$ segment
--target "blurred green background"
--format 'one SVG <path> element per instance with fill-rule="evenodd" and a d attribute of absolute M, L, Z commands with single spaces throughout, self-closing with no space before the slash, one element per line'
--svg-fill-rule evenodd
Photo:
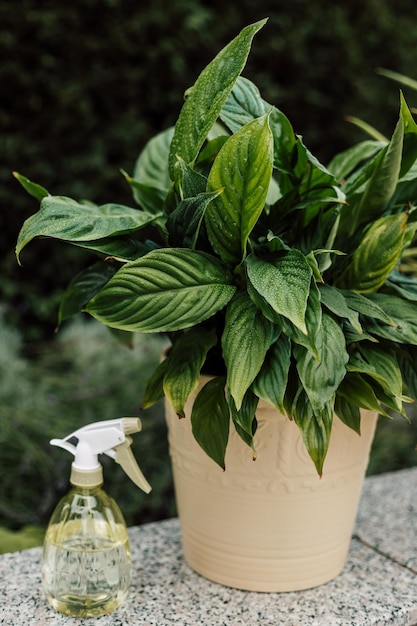
<path fill-rule="evenodd" d="M 412 0 L 354 0 L 332 3 L 321 0 L 233 0 L 227 3 L 216 0 L 158 0 L 140 4 L 133 0 L 73 0 L 70 4 L 33 0 L 0 3 L 0 306 L 0 550 L 36 544 L 56 500 L 66 489 L 70 460 L 64 452 L 48 448 L 49 437 L 64 435 L 90 421 L 138 414 L 145 379 L 164 342 L 158 337 L 138 337 L 133 350 L 121 347 L 107 330 L 83 318 L 55 333 L 57 307 L 63 290 L 76 270 L 87 265 L 87 253 L 42 240 L 29 246 L 22 255 L 23 268 L 17 266 L 13 249 L 21 223 L 38 208 L 36 202 L 24 193 L 11 174 L 14 169 L 47 188 L 51 193 L 89 199 L 98 203 L 113 201 L 132 205 L 130 190 L 118 170 L 132 171 L 137 154 L 150 137 L 175 122 L 184 92 L 218 51 L 247 24 L 269 15 L 269 22 L 257 36 L 244 74 L 256 82 L 265 98 L 283 110 L 314 154 L 326 163 L 334 153 L 363 138 L 362 132 L 344 119 L 347 115 L 357 116 L 389 135 L 397 119 L 399 87 L 377 74 L 378 66 L 416 77 L 417 24 Z M 143 413 L 144 431 L 136 437 L 135 453 L 154 488 L 151 496 L 142 496 L 117 469 L 105 466 L 107 486 L 125 512 L 129 525 L 175 515 L 162 406 Z M 369 471 L 373 473 L 416 465 L 416 421 L 411 409 L 411 425 L 402 419 L 380 420 Z M 404 91 L 408 102 L 416 105 L 417 93 Z"/>

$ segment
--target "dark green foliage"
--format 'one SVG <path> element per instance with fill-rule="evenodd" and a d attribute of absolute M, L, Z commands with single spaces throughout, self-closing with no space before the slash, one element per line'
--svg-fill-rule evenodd
<path fill-rule="evenodd" d="M 411 400 L 402 394 L 402 372 L 396 352 L 403 357 L 410 389 L 417 387 L 410 363 L 417 343 L 414 277 L 411 292 L 402 284 L 401 295 L 391 295 L 388 279 L 394 282 L 393 272 L 412 244 L 416 230 L 415 217 L 417 126 L 401 93 L 399 118 L 390 141 L 381 139 L 377 154 L 358 166 L 369 153 L 369 141 L 358 143 L 334 157 L 327 170 L 306 147 L 301 136 L 295 134 L 287 116 L 264 101 L 254 83 L 242 76 L 254 35 L 268 22 L 265 18 L 243 28 L 200 73 L 182 105 L 168 149 L 167 132 L 159 133 L 145 146 L 136 163 L 133 179 L 128 175 L 141 211 L 112 202 L 100 205 L 47 194 L 46 189 L 15 173 L 26 191 L 40 201 L 40 210 L 24 222 L 16 245 L 16 258 L 33 238 L 48 237 L 110 255 L 124 265 L 108 279 L 107 266 L 72 283 L 67 301 L 73 313 L 81 308 L 109 327 L 127 332 L 190 332 L 189 328 L 209 327 L 217 337 L 216 349 L 222 351 L 219 368 L 226 365 L 226 384 L 238 413 L 260 370 L 267 352 L 282 332 L 291 340 L 291 357 L 297 369 L 297 383 L 288 384 L 283 400 L 286 412 L 302 430 L 304 443 L 320 475 L 327 452 L 337 394 L 344 400 L 337 404 L 343 421 L 357 429 L 357 416 L 345 408 L 346 400 L 354 407 L 373 408 L 386 415 L 384 405 L 403 414 L 403 403 Z M 205 451 L 222 467 L 227 439 L 218 423 L 199 429 L 193 409 L 193 432 Z M 174 364 L 164 375 L 162 388 L 181 386 L 186 390 L 176 409 L 180 412 L 199 375 L 201 364 Z M 341 310 L 334 318 L 321 308 L 319 286 L 324 283 L 332 286 L 344 306 L 334 300 L 331 308 Z M 234 132 L 220 143 L 210 136 L 219 117 Z M 355 317 L 361 311 L 349 302 L 361 298 L 375 311 L 368 320 Z M 188 216 L 186 190 L 193 189 L 197 218 L 183 228 Z M 126 256 L 126 241 L 139 231 L 144 248 Z M 229 423 L 229 409 L 224 397 L 222 404 L 213 398 L 213 411 L 222 413 L 221 423 Z M 149 248 L 149 228 L 153 231 L 162 248 Z M 370 345 L 357 346 L 354 336 L 362 332 Z M 388 324 L 380 325 L 381 310 L 388 319 Z M 346 326 L 346 318 L 354 320 L 354 326 Z M 206 176 L 206 190 L 200 186 Z"/>
<path fill-rule="evenodd" d="M 269 21 L 252 52 L 245 75 L 255 80 L 266 100 L 275 103 L 291 117 L 296 132 L 301 133 L 314 154 L 323 160 L 360 137 L 360 131 L 344 121 L 345 114 L 356 115 L 388 134 L 396 117 L 398 100 L 395 88 L 387 90 L 387 80 L 374 72 L 378 65 L 414 76 L 417 25 L 410 17 L 415 9 L 411 0 L 400 0 L 394 5 L 388 0 L 354 0 L 348 3 L 324 3 L 318 0 L 286 2 L 243 0 L 232 3 L 198 0 L 156 1 L 143 5 L 131 0 L 74 0 L 71 4 L 25 0 L 0 4 L 0 146 L 0 219 L 2 271 L 0 297 L 9 303 L 7 313 L 14 323 L 26 323 L 25 338 L 52 334 L 60 293 L 72 277 L 74 268 L 86 265 L 82 251 L 37 246 L 24 254 L 25 273 L 16 268 L 13 248 L 19 226 L 35 205 L 21 194 L 10 172 L 17 167 L 33 180 L 40 180 L 54 194 L 64 193 L 100 203 L 112 197 L 129 205 L 131 192 L 118 172 L 120 167 L 131 173 L 136 156 L 148 138 L 173 123 L 182 103 L 181 94 L 191 85 L 201 69 L 227 41 L 245 25 L 269 15 Z M 55 272 L 55 262 L 63 253 L 67 262 L 59 274 Z M 43 263 L 46 253 L 51 263 Z"/>

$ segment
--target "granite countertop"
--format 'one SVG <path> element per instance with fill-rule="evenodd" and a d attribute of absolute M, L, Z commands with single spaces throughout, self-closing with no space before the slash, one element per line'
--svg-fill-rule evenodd
<path fill-rule="evenodd" d="M 114 613 L 99 618 L 79 619 L 60 615 L 48 607 L 42 593 L 40 577 L 41 548 L 0 555 L 0 625 L 5 626 L 126 626 L 130 625 L 159 626 L 175 624 L 181 626 L 278 626 L 386 626 L 417 626 L 417 468 L 369 478 L 365 482 L 355 533 L 345 569 L 335 580 L 315 589 L 299 592 L 266 594 L 234 590 L 208 581 L 193 572 L 183 561 L 178 520 L 173 519 L 135 527 L 129 529 L 133 558 L 133 579 L 129 600 Z"/>

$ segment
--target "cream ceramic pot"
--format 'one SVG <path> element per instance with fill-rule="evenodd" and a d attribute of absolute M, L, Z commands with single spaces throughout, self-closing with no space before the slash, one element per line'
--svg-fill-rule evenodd
<path fill-rule="evenodd" d="M 211 580 L 229 586 L 252 591 L 274 592 L 300 590 L 322 584 L 338 576 L 345 564 L 378 414 L 367 411 L 362 412 L 361 437 L 335 417 L 329 449 L 325 462 L 323 476 L 319 477 L 305 449 L 300 432 L 296 424 L 261 400 L 257 412 L 258 429 L 255 438 L 257 460 L 252 460 L 252 451 L 242 442 L 232 426 L 226 456 L 226 471 L 222 471 L 201 449 L 192 436 L 190 418 L 179 419 L 168 404 L 166 410 L 175 487 L 185 560 L 198 573 Z M 186 408 L 186 415 L 190 416 L 192 399 Z"/>

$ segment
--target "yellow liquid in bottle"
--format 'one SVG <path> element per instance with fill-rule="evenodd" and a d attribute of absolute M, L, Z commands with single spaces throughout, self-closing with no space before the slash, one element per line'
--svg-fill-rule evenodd
<path fill-rule="evenodd" d="M 125 600 L 129 590 L 131 575 L 131 556 L 126 526 L 122 523 L 116 523 L 111 514 L 109 522 L 105 516 L 100 519 L 96 510 L 92 515 L 90 509 L 87 514 L 73 519 L 50 524 L 45 537 L 42 568 L 42 581 L 44 590 L 49 602 L 54 609 L 64 614 L 79 617 L 92 617 L 106 614 L 114 610 Z"/>

